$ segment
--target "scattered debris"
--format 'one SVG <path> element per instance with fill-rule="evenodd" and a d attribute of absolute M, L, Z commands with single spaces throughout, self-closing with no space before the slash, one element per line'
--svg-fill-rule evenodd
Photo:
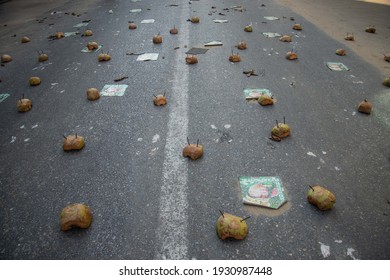
<path fill-rule="evenodd" d="M 247 75 L 247 77 L 255 76 L 259 76 L 258 75 L 255 71 L 254 69 L 249 69 L 251 70 L 243 71 L 243 73 Z"/>
<path fill-rule="evenodd" d="M 318 243 L 321 244 L 321 248 L 320 246 L 321 252 L 324 258 L 326 258 L 330 256 L 330 247 L 320 242 Z"/>
<path fill-rule="evenodd" d="M 75 28 L 79 28 L 88 26 L 89 22 L 81 22 L 83 23 L 79 23 L 73 26 Z"/>
<path fill-rule="evenodd" d="M 82 35 L 83 36 L 84 36 L 88 37 L 93 35 L 93 34 L 92 30 L 87 29 L 87 31 L 86 29 Z"/>
<path fill-rule="evenodd" d="M 77 31 L 75 32 L 67 32 L 63 33 L 63 37 L 67 37 L 76 36 L 80 34 L 81 33 Z"/>
<path fill-rule="evenodd" d="M 285 58 L 286 56 L 286 59 L 290 60 L 294 60 L 298 59 L 298 57 L 297 53 L 292 50 L 292 51 L 287 52 Z"/>
<path fill-rule="evenodd" d="M 158 58 L 159 54 L 157 53 L 146 53 L 142 54 L 138 56 L 137 61 L 156 61 Z"/>
<path fill-rule="evenodd" d="M 31 39 L 29 37 L 25 36 L 23 38 L 22 36 L 21 43 L 27 43 L 31 41 Z"/>
<path fill-rule="evenodd" d="M 215 23 L 228 23 L 228 20 L 224 20 L 216 19 L 212 21 Z"/>
<path fill-rule="evenodd" d="M 7 98 L 11 95 L 7 93 L 3 93 L 1 94 L 0 95 L 0 103 L 7 99 Z"/>
<path fill-rule="evenodd" d="M 345 65 L 343 63 L 333 62 L 326 62 L 326 65 L 330 70 L 335 71 L 349 71 L 349 68 Z"/>
<path fill-rule="evenodd" d="M 65 136 L 64 134 L 63 150 L 65 151 L 80 150 L 85 146 L 85 142 L 84 137 L 83 137 L 76 134 L 75 135 L 71 135 Z"/>
<path fill-rule="evenodd" d="M 198 139 L 196 144 L 190 144 L 189 138 L 187 136 L 187 139 L 188 145 L 185 146 L 183 150 L 183 157 L 188 157 L 192 159 L 192 160 L 196 160 L 202 157 L 203 155 L 204 150 L 203 145 L 199 144 L 199 139 Z"/>
<path fill-rule="evenodd" d="M 279 20 L 279 18 L 274 16 L 264 16 L 264 18 L 271 21 L 278 20 Z"/>
<path fill-rule="evenodd" d="M 230 213 L 224 213 L 220 211 L 221 215 L 218 219 L 216 223 L 216 230 L 218 237 L 222 240 L 224 240 L 228 238 L 234 238 L 232 239 L 242 240 L 247 236 L 248 232 L 248 228 L 247 224 L 245 220 L 249 218 L 251 217 L 249 217 L 243 218 L 229 214 Z"/>
<path fill-rule="evenodd" d="M 93 88 L 89 88 L 87 91 L 87 99 L 91 101 L 94 101 L 100 98 L 100 94 L 98 90 L 99 89 Z"/>
<path fill-rule="evenodd" d="M 40 84 L 41 83 L 41 79 L 38 77 L 30 77 L 29 82 L 30 86 L 36 86 Z"/>
<path fill-rule="evenodd" d="M 281 37 L 281 34 L 274 32 L 262 32 L 263 35 L 268 38 L 272 38 Z"/>
<path fill-rule="evenodd" d="M 247 43 L 244 41 L 240 41 L 236 47 L 241 50 L 243 50 L 247 49 Z"/>
<path fill-rule="evenodd" d="M 292 42 L 292 36 L 287 35 L 283 35 L 279 40 L 283 42 Z"/>
<path fill-rule="evenodd" d="M 371 102 L 367 101 L 367 99 L 364 99 L 363 101 L 359 103 L 358 107 L 358 111 L 362 113 L 369 114 L 371 113 L 372 109 L 373 106 Z"/>
<path fill-rule="evenodd" d="M 198 60 L 196 56 L 194 55 L 187 55 L 187 57 L 185 59 L 186 63 L 189 64 L 197 64 L 198 62 Z"/>
<path fill-rule="evenodd" d="M 115 79 L 114 78 L 114 82 L 118 82 L 128 78 L 128 76 L 122 76 L 122 77 Z"/>
<path fill-rule="evenodd" d="M 126 55 L 141 55 L 145 53 L 139 53 L 127 52 Z"/>
<path fill-rule="evenodd" d="M 253 28 L 252 24 L 245 26 L 244 29 L 245 32 L 253 32 Z"/>
<path fill-rule="evenodd" d="M 200 22 L 200 18 L 197 16 L 192 16 L 190 20 L 192 23 L 199 23 Z"/>
<path fill-rule="evenodd" d="M 156 21 L 153 19 L 145 19 L 141 21 L 141 24 L 146 24 L 153 23 Z"/>
<path fill-rule="evenodd" d="M 385 86 L 390 87 L 390 77 L 386 77 L 388 78 L 385 78 L 382 84 Z"/>
<path fill-rule="evenodd" d="M 254 100 L 252 99 L 258 100 L 261 95 L 267 95 L 271 97 L 273 97 L 272 96 L 271 92 L 267 89 L 257 89 L 245 88 L 243 91 L 246 100 Z"/>
<path fill-rule="evenodd" d="M 132 30 L 137 29 L 137 25 L 133 22 L 132 22 L 130 23 L 129 24 L 129 29 Z"/>
<path fill-rule="evenodd" d="M 238 53 L 234 54 L 232 50 L 232 53 L 229 57 L 229 61 L 234 63 L 242 61 L 241 60 L 240 55 Z"/>
<path fill-rule="evenodd" d="M 161 44 L 163 40 L 163 38 L 160 34 L 160 33 L 158 34 L 153 36 L 152 40 L 154 44 Z"/>
<path fill-rule="evenodd" d="M 108 12 L 109 14 L 113 14 L 113 10 L 109 10 Z M 72 14 L 73 16 L 73 13 Z"/>
<path fill-rule="evenodd" d="M 113 97 L 114 96 L 123 96 L 128 86 L 129 85 L 114 85 L 106 84 L 100 92 L 101 96 Z"/>
<path fill-rule="evenodd" d="M 353 252 L 354 252 L 356 251 L 352 248 L 348 248 L 347 251 L 347 255 L 351 257 L 353 260 L 357 260 L 358 259 L 353 256 Z"/>
<path fill-rule="evenodd" d="M 11 56 L 7 54 L 3 54 L 1 57 L 1 63 L 7 63 L 12 61 L 12 57 Z"/>
<path fill-rule="evenodd" d="M 164 91 L 164 94 L 160 94 L 156 96 L 157 95 L 153 95 L 154 97 L 153 99 L 154 105 L 159 106 L 163 106 L 167 104 L 166 94 Z"/>
<path fill-rule="evenodd" d="M 280 178 L 276 176 L 265 176 L 257 177 L 243 176 L 239 176 L 239 182 L 241 190 L 241 194 L 243 199 L 243 203 L 245 204 L 265 207 L 273 209 L 279 209 L 287 200 L 285 196 L 283 186 Z"/>
<path fill-rule="evenodd" d="M 91 225 L 92 221 L 92 214 L 91 210 L 87 205 L 81 204 L 71 204 L 62 209 L 60 216 L 60 226 L 62 231 L 66 231 L 71 229 L 74 228 L 87 228 Z"/>
<path fill-rule="evenodd" d="M 142 9 L 133 9 L 129 11 L 131 12 L 129 13 L 137 13 L 142 12 Z"/>
<path fill-rule="evenodd" d="M 351 34 L 347 33 L 347 34 L 344 38 L 345 40 L 350 41 L 354 41 L 354 37 L 353 33 Z"/>
<path fill-rule="evenodd" d="M 289 126 L 285 123 L 285 116 L 284 118 L 284 122 L 281 124 L 280 125 L 276 119 L 276 126 L 273 127 L 271 131 L 271 140 L 278 141 L 278 142 L 287 137 L 291 134 L 291 130 Z"/>
<path fill-rule="evenodd" d="M 293 25 L 292 29 L 295 30 L 301 31 L 302 29 L 302 28 L 301 24 L 297 24 L 297 23 Z"/>
<path fill-rule="evenodd" d="M 32 106 L 32 101 L 30 99 L 24 98 L 24 95 L 23 98 L 20 98 L 17 103 L 17 106 L 18 112 L 27 112 L 31 110 Z"/>
<path fill-rule="evenodd" d="M 309 186 L 310 188 L 307 193 L 307 196 L 308 202 L 314 205 L 319 209 L 323 211 L 328 210 L 332 208 L 336 201 L 336 196 L 335 198 L 334 194 L 324 187 L 317 185 L 313 186 L 315 187 Z"/>
<path fill-rule="evenodd" d="M 169 32 L 171 32 L 169 33 L 174 35 L 178 34 L 178 30 L 175 26 L 171 29 L 170 30 Z"/>
<path fill-rule="evenodd" d="M 200 48 L 194 47 L 192 48 L 186 52 L 186 54 L 190 54 L 195 55 L 204 54 L 209 50 L 206 48 Z"/>
<path fill-rule="evenodd" d="M 16 141 L 16 137 L 14 136 L 12 136 L 11 139 L 10 143 L 14 143 Z"/>
<path fill-rule="evenodd" d="M 369 25 L 370 26 L 366 27 L 365 31 L 368 33 L 376 33 L 376 29 L 375 26 Z"/>
<path fill-rule="evenodd" d="M 345 56 L 346 54 L 346 50 L 344 49 L 337 49 L 335 53 L 340 56 Z"/>
<path fill-rule="evenodd" d="M 210 47 L 211 46 L 221 46 L 224 44 L 220 41 L 212 41 L 204 43 L 204 46 Z"/>

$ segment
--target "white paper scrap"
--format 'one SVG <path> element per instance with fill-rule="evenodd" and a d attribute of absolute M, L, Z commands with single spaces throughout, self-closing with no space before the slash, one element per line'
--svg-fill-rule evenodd
<path fill-rule="evenodd" d="M 137 61 L 156 61 L 158 58 L 159 54 L 157 53 L 144 53 L 146 54 L 142 54 L 137 57 Z"/>

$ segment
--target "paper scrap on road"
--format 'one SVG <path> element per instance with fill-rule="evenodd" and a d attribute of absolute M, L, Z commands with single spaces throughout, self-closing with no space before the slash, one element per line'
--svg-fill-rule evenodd
<path fill-rule="evenodd" d="M 324 258 L 326 258 L 330 256 L 330 247 L 320 242 L 318 243 L 321 244 L 321 252 Z"/>
<path fill-rule="evenodd" d="M 66 37 L 75 36 L 80 34 L 80 32 L 76 32 L 78 31 L 74 32 L 64 32 L 64 37 Z"/>
<path fill-rule="evenodd" d="M 6 93 L 2 94 L 0 94 L 0 104 L 2 102 L 10 96 L 10 94 Z"/>
<path fill-rule="evenodd" d="M 143 0 L 131 0 L 131 2 L 135 3 L 136 2 L 141 2 Z"/>
<path fill-rule="evenodd" d="M 83 27 L 88 26 L 89 23 L 87 22 L 83 22 L 78 24 L 77 24 L 72 27 L 76 28 L 80 28 Z"/>
<path fill-rule="evenodd" d="M 242 196 L 244 204 L 267 207 L 267 208 L 278 209 L 286 202 L 287 202 L 282 185 L 281 179 L 279 177 L 275 176 L 251 177 L 249 176 L 239 176 L 239 182 Z"/>
<path fill-rule="evenodd" d="M 129 13 L 138 13 L 142 11 L 142 9 L 133 9 L 129 11 L 131 12 Z"/>
<path fill-rule="evenodd" d="M 334 71 L 348 71 L 350 70 L 347 66 L 342 63 L 334 62 L 326 62 L 327 67 L 331 70 Z"/>
<path fill-rule="evenodd" d="M 274 16 L 264 16 L 264 18 L 271 21 L 275 20 L 279 20 L 280 19 Z"/>
<path fill-rule="evenodd" d="M 99 51 L 102 47 L 102 45 L 99 45 L 97 49 L 89 50 L 88 47 L 84 47 L 81 51 L 81 52 L 86 53 L 91 53 Z"/>
<path fill-rule="evenodd" d="M 205 48 L 199 48 L 193 47 L 195 48 L 192 48 L 185 53 L 188 54 L 196 55 L 200 54 L 204 54 L 209 50 Z"/>
<path fill-rule="evenodd" d="M 281 37 L 281 34 L 274 32 L 264 32 L 262 33 L 265 37 L 270 38 Z"/>
<path fill-rule="evenodd" d="M 269 89 L 257 89 L 245 88 L 243 91 L 246 99 L 248 100 L 257 99 L 262 95 L 267 95 L 271 97 L 272 97 L 272 94 Z"/>
<path fill-rule="evenodd" d="M 204 43 L 204 46 L 221 46 L 224 44 L 220 41 L 212 41 Z"/>
<path fill-rule="evenodd" d="M 144 53 L 146 54 L 142 54 L 137 57 L 137 61 L 156 61 L 158 58 L 159 54 L 157 53 Z"/>
<path fill-rule="evenodd" d="M 215 23 L 228 23 L 228 20 L 222 20 L 216 19 L 212 21 Z"/>
<path fill-rule="evenodd" d="M 145 24 L 149 23 L 153 23 L 156 21 L 153 19 L 145 19 L 141 21 L 141 23 L 145 23 Z"/>
<path fill-rule="evenodd" d="M 100 93 L 102 97 L 103 96 L 107 96 L 109 97 L 118 96 L 123 96 L 128 86 L 129 85 L 110 85 L 108 84 L 104 86 Z"/>
<path fill-rule="evenodd" d="M 351 248 L 348 248 L 347 251 L 347 255 L 351 257 L 353 260 L 357 260 L 357 258 L 353 256 L 353 252 L 355 252 L 355 249 Z"/>

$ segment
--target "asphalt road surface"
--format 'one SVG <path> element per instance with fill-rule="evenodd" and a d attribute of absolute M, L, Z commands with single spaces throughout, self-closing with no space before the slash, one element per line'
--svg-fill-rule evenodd
<path fill-rule="evenodd" d="M 344 45 L 334 40 L 298 15 L 270 0 L 180 1 L 143 0 L 139 2 L 125 1 L 98 1 L 79 12 L 77 0 L 16 28 L 1 27 L 0 54 L 9 53 L 14 60 L 0 68 L 0 92 L 11 95 L 0 104 L 0 259 L 324 259 L 390 259 L 390 92 L 382 83 L 383 78 L 375 68 L 364 62 Z M 280 176 L 288 202 L 276 211 L 243 205 L 238 180 L 242 176 Z M 58 215 L 68 203 L 86 203 L 93 211 L 93 223 L 89 229 L 61 232 Z M 249 233 L 245 241 L 220 240 L 214 230 L 220 210 L 243 217 L 248 216 Z M 310 185 L 324 185 L 336 195 L 337 201 L 332 210 L 323 212 L 307 202 L 306 195 Z M 105 84 L 128 84 L 123 97 L 103 97 L 96 102 L 87 101 L 86 90 L 91 87 L 102 89 Z M 277 100 L 273 106 L 265 107 L 245 100 L 242 88 L 268 88 Z M 198 55 L 199 63 L 191 66 L 185 63 L 186 52 L 192 47 L 202 47 L 204 42 L 220 40 L 224 46 L 210 48 L 205 54 Z M 187 136 L 194 143 L 198 138 L 204 147 L 204 156 L 195 162 L 181 155 Z M 62 135 L 76 133 L 86 138 L 86 148 L 77 152 L 64 152 Z M 292 130 L 292 135 L 278 143 L 269 139 L 271 128 L 284 117 Z M 98 42 L 113 58 L 107 62 L 98 62 L 98 53 L 84 53 L 80 51 L 91 40 Z M 87 28 L 93 29 L 93 37 L 71 36 L 56 41 L 46 38 L 58 31 L 69 32 L 78 30 L 82 33 Z M 242 61 L 234 64 L 227 59 L 241 39 L 247 42 L 248 50 L 239 51 Z M 18 114 L 15 103 L 23 95 L 33 101 L 32 111 Z M 275 32 L 293 35 L 293 43 L 284 43 L 275 38 L 266 38 L 261 32 Z M 357 105 L 365 98 L 373 103 L 373 111 L 370 116 L 357 112 Z M 132 53 L 160 53 L 157 61 L 139 62 Z M 342 62 L 351 69 L 344 72 L 330 71 L 324 62 Z M 166 91 L 168 106 L 153 106 L 153 95 Z M 293 49 L 300 55 L 297 61 L 285 60 L 285 53 Z M 29 87 L 28 80 L 33 75 L 43 79 L 39 86 Z M 50 58 L 47 62 L 39 63 L 37 51 L 45 51 Z M 152 36 L 159 33 L 163 36 L 163 44 L 153 45 Z M 252 68 L 263 75 L 248 77 L 241 72 Z M 337 48 L 346 48 L 348 54 L 342 58 L 334 54 Z M 200 24 L 194 24 L 186 20 L 195 15 L 200 17 Z M 244 12 L 223 9 L 242 4 Z M 137 30 L 128 30 L 128 20 L 138 24 Z M 294 31 L 291 27 L 296 22 L 303 26 L 303 31 Z M 252 22 L 253 33 L 245 33 L 243 28 Z M 19 41 L 26 34 L 32 41 L 23 45 Z M 168 33 L 174 25 L 180 30 L 177 36 Z M 87 27 L 73 27 L 85 20 L 91 20 Z M 213 19 L 227 19 L 228 23 L 214 23 Z M 279 20 L 266 20 L 264 16 L 276 16 Z M 155 23 L 140 23 L 145 19 L 154 19 Z M 321 249 L 329 248 L 330 255 L 326 255 Z M 137 13 L 130 13 L 130 9 L 143 9 Z M 116 83 L 114 78 L 129 77 Z"/>

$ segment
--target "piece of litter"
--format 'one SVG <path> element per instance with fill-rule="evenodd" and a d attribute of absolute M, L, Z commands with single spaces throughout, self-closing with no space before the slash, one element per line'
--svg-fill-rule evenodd
<path fill-rule="evenodd" d="M 156 21 L 153 19 L 145 19 L 141 21 L 141 23 L 145 23 L 145 24 L 149 23 L 153 23 Z"/>
<path fill-rule="evenodd" d="M 139 53 L 127 52 L 126 55 L 138 55 L 136 56 L 141 55 L 145 53 Z"/>
<path fill-rule="evenodd" d="M 76 32 L 78 31 L 74 32 L 66 32 L 64 33 L 64 37 L 66 37 L 75 36 L 80 34 L 80 32 Z"/>
<path fill-rule="evenodd" d="M 338 167 L 336 166 L 335 166 L 335 170 L 338 171 L 342 170 Z"/>
<path fill-rule="evenodd" d="M 152 143 L 156 143 L 158 140 L 159 142 L 160 136 L 157 134 L 153 136 Z"/>
<path fill-rule="evenodd" d="M 278 209 L 287 201 L 284 192 L 280 178 L 276 176 L 253 177 L 247 176 L 239 176 L 239 182 L 240 186 L 244 204 L 267 207 L 267 208 Z"/>
<path fill-rule="evenodd" d="M 320 162 L 323 164 L 325 164 L 325 161 L 321 158 L 320 157 Z"/>
<path fill-rule="evenodd" d="M 192 48 L 186 52 L 186 54 L 190 54 L 195 55 L 204 54 L 209 50 L 205 48 L 198 48 L 194 47 Z"/>
<path fill-rule="evenodd" d="M 14 136 L 12 136 L 10 143 L 14 143 L 16 141 L 16 137 Z"/>
<path fill-rule="evenodd" d="M 354 84 L 363 84 L 363 81 L 353 81 Z"/>
<path fill-rule="evenodd" d="M 143 0 L 131 0 L 131 2 L 135 3 L 136 2 L 141 2 Z"/>
<path fill-rule="evenodd" d="M 281 36 L 281 34 L 274 32 L 264 32 L 262 33 L 265 37 L 270 38 L 282 37 Z"/>
<path fill-rule="evenodd" d="M 224 128 L 228 129 L 232 127 L 231 126 L 230 124 L 226 124 L 225 126 L 224 124 Z"/>
<path fill-rule="evenodd" d="M 51 87 L 52 86 L 58 85 L 58 83 L 51 83 Z"/>
<path fill-rule="evenodd" d="M 350 70 L 347 66 L 342 63 L 332 62 L 326 62 L 326 65 L 330 70 L 335 71 L 348 71 Z"/>
<path fill-rule="evenodd" d="M 89 22 L 84 22 L 77 24 L 72 27 L 76 28 L 80 28 L 83 27 L 88 26 Z"/>
<path fill-rule="evenodd" d="M 267 89 L 255 89 L 245 88 L 243 91 L 246 99 L 249 100 L 253 99 L 257 99 L 262 95 L 267 95 L 271 97 L 273 97 L 272 96 L 271 92 Z"/>
<path fill-rule="evenodd" d="M 5 93 L 4 94 L 0 94 L 0 103 L 7 99 L 10 95 L 11 94 Z"/>
<path fill-rule="evenodd" d="M 317 157 L 314 153 L 310 152 L 308 152 L 307 155 L 315 157 Z"/>
<path fill-rule="evenodd" d="M 324 258 L 326 258 L 330 256 L 330 247 L 320 242 L 318 243 L 321 244 L 321 252 Z"/>
<path fill-rule="evenodd" d="M 144 139 L 142 138 L 138 138 L 137 141 L 140 142 Z"/>
<path fill-rule="evenodd" d="M 156 61 L 158 58 L 159 54 L 157 53 L 147 53 L 140 55 L 137 57 L 137 61 Z"/>
<path fill-rule="evenodd" d="M 274 16 L 264 16 L 264 18 L 271 21 L 275 20 L 279 20 L 280 19 Z"/>
<path fill-rule="evenodd" d="M 247 75 L 247 77 L 254 76 L 258 76 L 258 74 L 254 71 L 256 70 L 250 69 L 252 70 L 242 71 L 244 72 L 242 73 Z"/>
<path fill-rule="evenodd" d="M 220 41 L 212 41 L 204 43 L 204 46 L 221 46 L 224 44 Z"/>
<path fill-rule="evenodd" d="M 212 130 L 213 129 L 217 129 L 218 128 L 214 125 L 211 125 Z"/>
<path fill-rule="evenodd" d="M 108 13 L 113 14 L 113 10 L 109 10 Z"/>
<path fill-rule="evenodd" d="M 116 82 L 118 82 L 128 78 L 127 76 L 123 76 L 121 77 L 113 80 Z"/>
<path fill-rule="evenodd" d="M 88 47 L 84 47 L 81 51 L 81 52 L 86 53 L 91 53 L 99 51 L 102 47 L 102 45 L 99 45 L 97 49 L 89 50 Z"/>
<path fill-rule="evenodd" d="M 25 125 L 23 125 L 19 128 L 22 129 L 26 128 L 25 127 Z"/>
<path fill-rule="evenodd" d="M 352 112 L 352 115 L 355 116 L 356 115 L 356 111 Z"/>
<path fill-rule="evenodd" d="M 30 139 L 31 138 L 28 138 L 24 139 L 24 142 L 28 142 Z"/>
<path fill-rule="evenodd" d="M 353 252 L 354 252 L 356 251 L 352 248 L 348 248 L 347 251 L 347 255 L 351 257 L 352 259 L 356 260 L 358 259 L 353 256 Z"/>
<path fill-rule="evenodd" d="M 37 125 L 39 124 L 36 124 L 31 127 L 33 129 L 39 126 Z"/>
<path fill-rule="evenodd" d="M 111 97 L 116 96 L 123 96 L 128 86 L 129 85 L 105 85 L 101 91 L 102 92 L 100 92 L 102 96 L 107 96 Z"/>
<path fill-rule="evenodd" d="M 216 19 L 212 21 L 215 23 L 228 23 L 228 20 L 224 20 Z"/>
<path fill-rule="evenodd" d="M 131 12 L 129 13 L 138 13 L 142 11 L 142 9 L 133 9 L 129 11 Z"/>
<path fill-rule="evenodd" d="M 322 152 L 324 155 L 328 153 L 326 151 L 322 151 Z"/>
<path fill-rule="evenodd" d="M 342 242 L 342 240 L 336 240 L 333 242 L 341 244 Z"/>

